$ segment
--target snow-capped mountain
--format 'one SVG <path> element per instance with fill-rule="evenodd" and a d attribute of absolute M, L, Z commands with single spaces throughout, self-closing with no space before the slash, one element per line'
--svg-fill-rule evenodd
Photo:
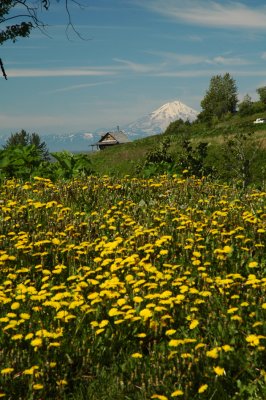
<path fill-rule="evenodd" d="M 154 111 L 127 125 L 121 126 L 120 129 L 125 132 L 130 140 L 133 140 L 164 132 L 170 123 L 176 120 L 181 119 L 185 121 L 189 120 L 191 122 L 197 118 L 197 111 L 187 106 L 179 101 L 174 101 L 163 105 Z M 54 134 L 40 135 L 42 141 L 45 141 L 50 152 L 62 151 L 65 150 L 73 152 L 91 151 L 91 145 L 99 141 L 102 135 L 109 131 L 115 132 L 117 131 L 117 127 L 100 128 L 92 132 L 83 131 L 75 133 L 63 134 Z M 0 146 L 4 145 L 9 136 L 10 135 L 0 135 Z"/>
<path fill-rule="evenodd" d="M 198 112 L 195 110 L 179 101 L 174 101 L 165 104 L 149 114 L 125 126 L 123 126 L 123 130 L 129 135 L 138 135 L 147 136 L 157 134 L 164 132 L 171 122 L 180 119 L 184 121 L 188 121 L 192 122 L 197 119 Z"/>

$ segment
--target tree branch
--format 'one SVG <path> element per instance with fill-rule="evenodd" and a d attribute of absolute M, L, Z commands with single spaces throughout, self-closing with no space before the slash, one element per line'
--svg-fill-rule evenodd
<path fill-rule="evenodd" d="M 18 37 L 28 37 L 30 34 L 32 29 L 37 28 L 44 34 L 48 36 L 45 30 L 46 25 L 39 17 L 39 13 L 40 7 L 48 11 L 51 7 L 51 0 L 0 0 L 0 25 L 4 24 L 3 30 L 0 30 L 0 45 L 1 45 L 8 40 L 16 41 Z M 81 8 L 86 7 L 78 1 L 80 0 L 63 0 L 67 17 L 66 36 L 69 38 L 68 32 L 71 27 L 73 31 L 80 39 L 85 40 L 76 29 L 72 21 L 70 9 L 69 8 L 71 3 L 76 5 Z M 7 79 L 7 77 L 2 60 L 0 58 L 0 67 L 4 78 Z M 9 25 L 5 24 L 9 21 L 18 19 L 18 24 Z M 10 16 L 10 11 L 12 11 Z"/>
<path fill-rule="evenodd" d="M 0 59 L 0 67 L 4 78 L 7 80 L 7 76 L 5 71 L 3 63 L 1 57 Z"/>

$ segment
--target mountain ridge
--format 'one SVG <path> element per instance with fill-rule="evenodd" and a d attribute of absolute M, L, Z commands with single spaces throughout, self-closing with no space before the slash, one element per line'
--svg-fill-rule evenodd
<path fill-rule="evenodd" d="M 166 103 L 155 110 L 126 125 L 122 125 L 119 129 L 123 131 L 127 135 L 130 140 L 134 140 L 158 134 L 163 133 L 170 123 L 180 119 L 192 122 L 197 119 L 198 112 L 177 99 L 176 101 Z M 90 151 L 90 146 L 98 142 L 102 135 L 108 132 L 115 132 L 119 127 L 113 127 L 108 129 L 103 128 L 90 132 L 86 131 L 82 131 L 74 133 L 64 134 L 54 134 L 40 135 L 42 141 L 45 141 L 50 152 L 55 152 L 67 150 L 73 152 L 79 152 Z M 0 138 L 0 145 L 4 145 L 9 135 L 2 135 Z"/>

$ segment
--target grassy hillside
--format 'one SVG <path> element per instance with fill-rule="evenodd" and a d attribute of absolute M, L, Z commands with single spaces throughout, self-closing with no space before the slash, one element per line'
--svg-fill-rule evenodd
<path fill-rule="evenodd" d="M 190 126 L 185 125 L 179 126 L 173 124 L 168 128 L 164 134 L 157 135 L 134 141 L 130 143 L 112 147 L 103 151 L 99 151 L 95 152 L 90 155 L 95 172 L 101 175 L 105 174 L 119 176 L 129 175 L 133 176 L 136 175 L 136 166 L 144 163 L 147 155 L 151 151 L 155 150 L 163 140 L 167 139 L 170 143 L 169 151 L 177 164 L 182 152 L 181 144 L 184 138 L 188 138 L 194 147 L 198 146 L 201 142 L 208 142 L 208 155 L 205 161 L 207 164 L 212 165 L 218 170 L 224 169 L 223 150 L 227 141 L 237 133 L 251 134 L 250 145 L 253 149 L 256 145 L 259 148 L 252 160 L 252 165 L 254 180 L 262 182 L 266 179 L 262 167 L 266 165 L 266 125 L 254 125 L 253 122 L 257 117 L 266 117 L 266 113 L 262 114 L 245 117 L 236 116 L 227 121 L 220 122 L 211 126 L 197 123 Z M 222 170 L 222 176 L 226 175 Z"/>

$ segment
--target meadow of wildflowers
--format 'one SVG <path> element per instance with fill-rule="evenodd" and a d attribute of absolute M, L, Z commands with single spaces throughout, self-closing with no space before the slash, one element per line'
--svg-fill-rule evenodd
<path fill-rule="evenodd" d="M 199 179 L 162 176 L 145 180 L 126 177 L 121 179 L 104 176 L 53 184 L 49 179 L 35 178 L 32 182 L 22 183 L 15 180 L 6 181 L 0 186 L 0 398 L 19 400 L 64 399 L 126 400 L 151 399 L 168 400 L 177 398 L 190 400 L 203 399 L 221 400 L 228 399 L 266 399 L 265 261 L 266 192 L 252 190 L 241 192 L 235 188 Z"/>

